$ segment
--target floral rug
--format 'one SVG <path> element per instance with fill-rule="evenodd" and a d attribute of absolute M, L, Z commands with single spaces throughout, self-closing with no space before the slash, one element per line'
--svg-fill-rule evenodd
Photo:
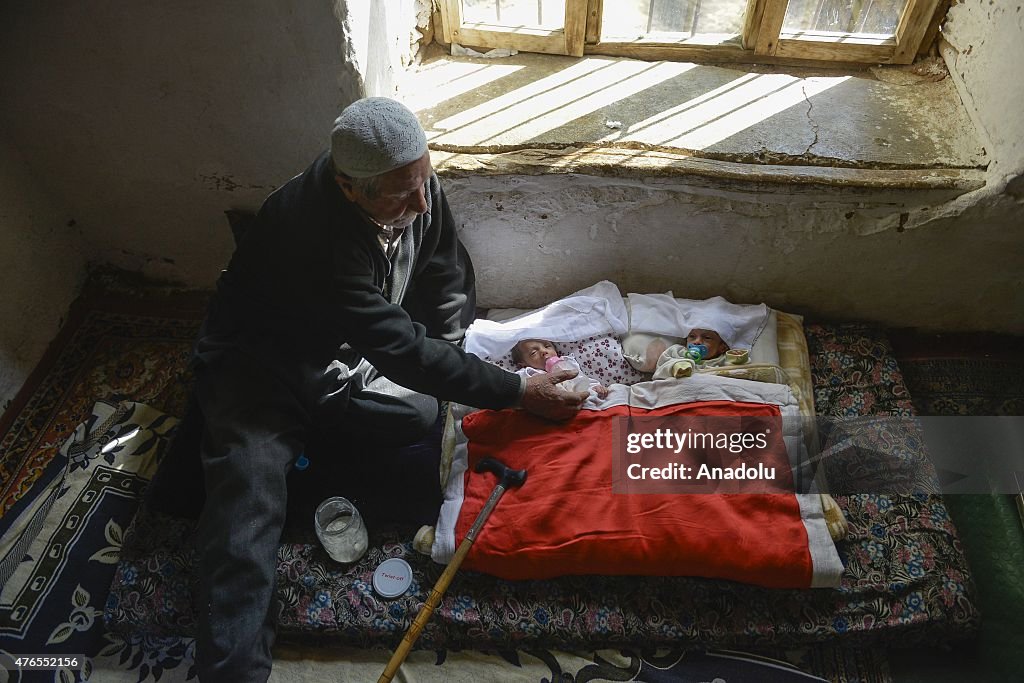
<path fill-rule="evenodd" d="M 182 661 L 186 645 L 178 643 L 156 648 L 143 637 L 132 641 L 110 635 L 103 625 L 102 612 L 126 528 L 137 511 L 140 495 L 156 463 L 153 459 L 176 420 L 167 419 L 158 441 L 142 445 L 146 455 L 122 456 L 124 446 L 83 442 L 84 436 L 103 427 L 104 420 L 95 411 L 98 399 L 109 399 L 115 405 L 129 397 L 149 404 L 124 403 L 158 415 L 183 413 L 188 387 L 187 360 L 209 296 L 189 293 L 168 294 L 161 290 L 146 298 L 91 291 L 73 304 L 67 322 L 0 421 L 0 533 L 3 562 L 0 566 L 0 674 L 6 672 L 10 681 L 84 681 L 103 651 L 132 681 L 157 680 L 162 667 Z M 76 666 L 19 672 L 11 662 L 17 655 L 61 655 L 79 656 Z M 117 680 L 96 673 L 91 680 Z M 161 652 L 159 663 L 151 662 L 153 652 Z M 133 410 L 114 412 L 132 418 Z"/>
<path fill-rule="evenodd" d="M 920 415 L 975 416 L 1024 416 L 1024 363 L 1020 360 L 960 358 L 956 359 L 928 359 L 908 360 L 902 363 L 908 384 L 912 386 L 913 401 Z"/>
<path fill-rule="evenodd" d="M 73 306 L 64 328 L 0 421 L 0 516 L 5 516 L 30 491 L 60 447 L 79 424 L 87 418 L 97 399 L 125 397 L 177 416 L 183 415 L 188 385 L 187 361 L 207 303 L 205 295 L 181 294 L 145 301 L 129 297 L 83 296 Z"/>
<path fill-rule="evenodd" d="M 107 658 L 141 667 L 139 674 L 150 673 L 151 665 L 142 661 L 141 638 L 135 642 L 107 632 L 102 623 L 102 608 L 120 552 L 124 532 L 134 516 L 142 489 L 155 471 L 159 455 L 178 421 L 141 403 L 96 403 L 90 417 L 77 427 L 34 484 L 33 504 L 22 506 L 20 514 L 5 514 L 0 545 L 3 551 L 0 600 L 0 658 L 9 666 L 30 655 L 54 660 L 39 670 L 21 671 L 22 681 L 32 677 L 54 681 L 89 680 L 99 663 Z"/>
<path fill-rule="evenodd" d="M 1006 335 L 958 333 L 950 335 L 925 334 L 907 330 L 892 331 L 895 353 L 911 393 L 914 406 L 918 414 L 932 416 L 1024 416 L 1024 338 Z"/>

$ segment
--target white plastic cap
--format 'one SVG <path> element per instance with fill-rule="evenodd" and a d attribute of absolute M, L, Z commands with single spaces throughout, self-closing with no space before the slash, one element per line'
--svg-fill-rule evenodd
<path fill-rule="evenodd" d="M 382 597 L 391 598 L 398 597 L 407 591 L 412 582 L 412 569 L 406 561 L 400 558 L 390 558 L 381 563 L 374 572 L 372 582 L 375 591 Z"/>

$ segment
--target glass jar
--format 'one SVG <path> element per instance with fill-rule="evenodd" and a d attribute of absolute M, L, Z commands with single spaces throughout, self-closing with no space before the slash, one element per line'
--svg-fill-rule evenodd
<path fill-rule="evenodd" d="M 366 527 L 356 507 L 344 497 L 332 497 L 322 501 L 315 514 L 315 528 L 317 536 L 330 557 L 339 563 L 353 563 L 364 555 L 368 546 L 368 539 Z"/>

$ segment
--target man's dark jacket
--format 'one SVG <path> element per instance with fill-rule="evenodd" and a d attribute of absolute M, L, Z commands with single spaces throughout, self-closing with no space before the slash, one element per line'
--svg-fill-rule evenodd
<path fill-rule="evenodd" d="M 279 356 L 293 355 L 307 364 L 326 366 L 336 359 L 353 369 L 363 357 L 389 379 L 412 390 L 482 408 L 504 408 L 513 405 L 519 398 L 520 378 L 464 352 L 453 342 L 462 337 L 465 308 L 473 306 L 473 268 L 458 238 L 452 214 L 436 176 L 432 174 L 424 191 L 429 209 L 403 232 L 397 249 L 389 261 L 378 239 L 378 230 L 337 186 L 329 154 L 325 152 L 307 169 L 270 195 L 245 233 L 218 285 L 218 304 L 240 330 L 231 345 L 270 348 Z"/>

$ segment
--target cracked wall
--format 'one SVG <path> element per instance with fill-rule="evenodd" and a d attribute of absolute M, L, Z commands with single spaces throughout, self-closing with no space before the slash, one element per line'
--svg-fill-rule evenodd
<path fill-rule="evenodd" d="M 908 230 L 908 219 L 950 199 L 949 193 L 743 185 L 731 181 L 704 186 L 666 179 L 636 180 L 575 175 L 451 177 L 446 180 L 449 199 L 477 268 L 480 304 L 495 307 L 532 307 L 606 278 L 616 282 L 623 291 L 673 291 L 678 297 L 699 298 L 720 295 L 737 302 L 765 302 L 780 309 L 838 320 L 866 320 L 888 325 L 943 330 L 966 328 L 1024 332 L 1024 305 L 1017 282 L 1021 261 L 1019 243 L 1007 221 L 1021 215 L 991 209 L 968 227 L 959 220 Z"/>
<path fill-rule="evenodd" d="M 943 57 L 951 75 L 946 87 L 951 97 L 960 96 L 986 149 L 966 148 L 965 158 L 984 160 L 984 186 L 965 193 L 910 190 L 853 191 L 836 187 L 754 186 L 725 179 L 715 182 L 659 179 L 635 180 L 564 175 L 477 178 L 461 173 L 450 179 L 451 202 L 463 225 L 463 238 L 477 258 L 482 306 L 533 306 L 607 277 L 630 291 L 673 291 L 681 297 L 721 295 L 742 302 L 764 301 L 773 306 L 821 317 L 941 331 L 966 329 L 1024 333 L 1024 116 L 1024 83 L 1015 72 L 1024 61 L 1024 3 L 969 0 L 954 7 L 944 31 Z M 858 117 L 856 105 L 835 87 L 825 99 L 804 91 L 806 128 L 790 124 L 787 137 L 803 139 L 803 155 L 855 159 L 865 131 L 877 130 L 872 143 L 881 150 L 897 142 L 940 149 L 949 144 L 942 130 L 960 130 L 949 118 L 923 131 L 915 127 L 902 132 L 898 122 Z M 898 86 L 942 80 L 946 69 L 928 62 L 913 72 L 884 70 L 876 74 L 881 82 L 867 85 L 892 105 L 894 117 L 921 116 L 932 104 L 906 95 Z M 763 149 L 764 157 L 748 160 L 763 164 L 773 153 Z M 818 135 L 826 120 L 829 136 Z"/>
<path fill-rule="evenodd" d="M 942 30 L 941 51 L 967 108 L 984 139 L 992 160 L 993 182 L 1008 182 L 1024 173 L 1024 84 L 1019 71 L 1024 61 L 1024 1 L 963 0 L 951 8 Z"/>
<path fill-rule="evenodd" d="M 0 264 L 5 275 L 0 295 L 0 410 L 12 398 L 56 334 L 84 279 L 87 261 L 111 265 L 163 279 L 209 288 L 230 256 L 232 243 L 223 211 L 234 207 L 255 208 L 274 187 L 306 165 L 327 143 L 326 128 L 342 106 L 361 95 L 363 84 L 343 27 L 346 3 L 256 0 L 243 8 L 191 0 L 167 4 L 119 2 L 75 4 L 41 0 L 30 3 L 5 3 L 0 9 L 0 79 L 4 84 L 4 104 L 0 111 L 5 140 L 0 148 Z"/>
<path fill-rule="evenodd" d="M 806 158 L 812 156 L 812 150 L 819 140 L 819 127 L 813 116 L 813 112 L 814 106 L 812 101 L 806 90 L 806 87 L 801 88 L 808 108 L 806 114 L 808 122 L 813 132 L 813 139 L 803 154 Z"/>

